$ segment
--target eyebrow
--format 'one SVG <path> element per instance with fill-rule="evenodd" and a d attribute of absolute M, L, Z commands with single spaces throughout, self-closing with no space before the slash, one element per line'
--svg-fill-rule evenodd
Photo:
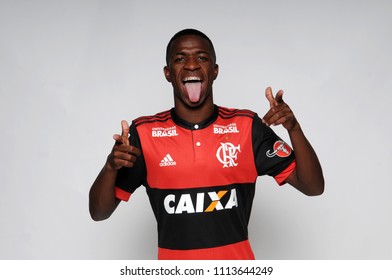
<path fill-rule="evenodd" d="M 200 54 L 205 54 L 211 56 L 211 54 L 209 52 L 205 51 L 198 51 L 195 53 Z M 188 53 L 184 52 L 178 52 L 174 54 L 174 56 L 179 55 L 185 55 Z"/>

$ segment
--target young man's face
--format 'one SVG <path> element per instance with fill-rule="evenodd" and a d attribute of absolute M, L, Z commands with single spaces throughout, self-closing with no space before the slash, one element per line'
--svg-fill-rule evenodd
<path fill-rule="evenodd" d="M 165 77 L 173 86 L 176 105 L 184 105 L 192 108 L 199 107 L 207 101 L 212 101 L 212 85 L 218 74 L 218 66 L 215 62 L 210 45 L 207 40 L 199 36 L 193 35 L 186 35 L 175 40 L 171 45 L 169 63 L 164 69 Z"/>

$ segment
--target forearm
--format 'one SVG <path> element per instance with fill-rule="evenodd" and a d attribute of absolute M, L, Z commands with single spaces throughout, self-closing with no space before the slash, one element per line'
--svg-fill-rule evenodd
<path fill-rule="evenodd" d="M 296 156 L 296 167 L 295 178 L 290 183 L 295 187 L 302 192 L 307 195 L 319 195 L 323 193 L 324 189 L 324 179 L 321 166 L 317 156 L 314 150 L 309 142 L 305 136 L 298 122 L 289 132 L 290 139 Z"/>
<path fill-rule="evenodd" d="M 117 170 L 111 168 L 107 162 L 97 177 L 90 190 L 89 197 L 89 208 L 90 214 L 93 220 L 97 221 L 107 219 L 113 212 L 119 204 L 119 200 L 115 196 L 115 183 L 117 174 Z"/>

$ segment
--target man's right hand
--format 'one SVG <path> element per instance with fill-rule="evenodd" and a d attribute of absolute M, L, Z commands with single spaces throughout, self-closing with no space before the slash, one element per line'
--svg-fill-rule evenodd
<path fill-rule="evenodd" d="M 129 136 L 129 126 L 126 120 L 121 121 L 122 131 L 121 135 L 117 134 L 114 135 L 113 138 L 116 141 L 112 150 L 108 157 L 107 162 L 107 167 L 108 167 L 114 170 L 117 170 L 123 167 L 133 167 L 137 157 L 141 155 L 141 151 L 136 147 L 130 145 Z"/>

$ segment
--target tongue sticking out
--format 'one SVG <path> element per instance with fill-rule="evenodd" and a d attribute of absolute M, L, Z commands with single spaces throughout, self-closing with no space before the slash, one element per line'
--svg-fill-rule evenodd
<path fill-rule="evenodd" d="M 191 102 L 198 102 L 200 98 L 201 92 L 201 82 L 189 82 L 185 84 L 185 85 L 188 96 Z"/>

